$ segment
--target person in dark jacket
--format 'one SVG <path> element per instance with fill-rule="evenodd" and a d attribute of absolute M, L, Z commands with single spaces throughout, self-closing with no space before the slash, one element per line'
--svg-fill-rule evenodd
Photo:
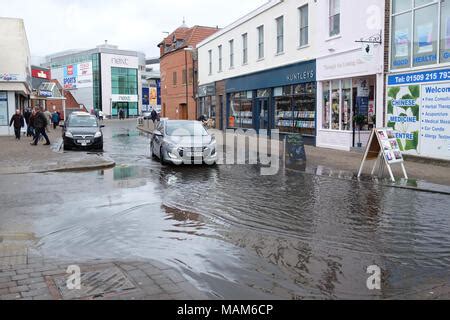
<path fill-rule="evenodd" d="M 154 108 L 151 113 L 151 119 L 153 122 L 154 124 L 156 120 L 157 120 L 158 116 L 158 114 Z"/>
<path fill-rule="evenodd" d="M 29 121 L 27 133 L 27 136 L 32 137 L 33 137 L 34 140 L 35 135 L 34 120 L 36 116 L 36 113 L 34 109 L 33 109 L 31 113 L 31 115 Z"/>
<path fill-rule="evenodd" d="M 43 111 L 38 108 L 36 108 L 36 115 L 34 121 L 34 125 L 36 133 L 35 134 L 34 141 L 30 144 L 36 146 L 38 143 L 41 135 L 45 138 L 46 142 L 44 145 L 49 145 L 51 144 L 46 132 L 46 129 L 49 124 L 46 116 L 43 112 Z"/>
<path fill-rule="evenodd" d="M 10 122 L 10 126 L 14 126 L 15 135 L 17 140 L 20 140 L 21 134 L 21 128 L 23 128 L 25 124 L 24 118 L 21 114 L 20 110 L 16 110 L 16 112 L 12 117 Z"/>

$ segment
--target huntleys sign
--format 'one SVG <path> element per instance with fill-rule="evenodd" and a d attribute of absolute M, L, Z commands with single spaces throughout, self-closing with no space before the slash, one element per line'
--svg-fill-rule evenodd
<path fill-rule="evenodd" d="M 316 81 L 316 60 L 311 60 L 286 66 L 258 72 L 240 77 L 238 77 L 227 80 L 226 85 L 226 92 L 247 91 L 268 88 L 278 87 L 312 82 Z"/>

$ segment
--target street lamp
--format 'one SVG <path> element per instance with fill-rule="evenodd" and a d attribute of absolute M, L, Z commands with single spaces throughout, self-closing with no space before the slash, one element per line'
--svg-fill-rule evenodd
<path fill-rule="evenodd" d="M 185 79 L 186 83 L 186 106 L 187 110 L 189 110 L 188 107 L 188 67 L 187 52 L 191 52 L 192 55 L 194 51 L 194 48 L 191 46 L 187 46 L 189 47 L 184 48 L 185 54 L 185 65 L 186 75 Z M 193 62 L 193 77 L 194 75 L 194 67 L 195 67 Z M 195 85 L 194 82 L 195 82 L 193 78 L 193 86 Z M 193 91 L 194 93 L 194 90 Z"/>

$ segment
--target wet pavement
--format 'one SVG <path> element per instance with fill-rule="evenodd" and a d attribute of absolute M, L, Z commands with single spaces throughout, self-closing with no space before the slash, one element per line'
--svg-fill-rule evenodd
<path fill-rule="evenodd" d="M 46 258 L 84 262 L 94 259 L 132 261 L 156 260 L 176 268 L 187 279 L 211 298 L 240 299 L 357 299 L 450 298 L 450 197 L 444 194 L 423 192 L 349 180 L 295 172 L 281 172 L 276 176 L 261 176 L 258 166 L 194 166 L 180 167 L 164 166 L 149 158 L 148 138 L 137 131 L 134 122 L 110 122 L 105 129 L 105 153 L 118 164 L 114 169 L 89 172 L 72 172 L 0 176 L 0 233 L 33 233 L 37 251 Z M 376 265 L 382 269 L 382 290 L 369 291 L 367 287 L 367 266 Z"/>

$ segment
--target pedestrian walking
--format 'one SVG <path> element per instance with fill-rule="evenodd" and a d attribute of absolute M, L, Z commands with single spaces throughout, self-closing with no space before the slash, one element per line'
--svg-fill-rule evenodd
<path fill-rule="evenodd" d="M 16 110 L 16 112 L 12 117 L 10 122 L 10 126 L 14 125 L 15 136 L 17 140 L 20 140 L 21 136 L 21 128 L 23 128 L 25 124 L 25 122 L 24 118 L 21 114 L 20 110 Z"/>
<path fill-rule="evenodd" d="M 29 123 L 27 132 L 27 136 L 32 137 L 33 137 L 34 140 L 35 135 L 35 131 L 34 122 L 36 115 L 36 113 L 34 109 L 33 109 L 31 113 L 30 120 L 29 118 Z"/>
<path fill-rule="evenodd" d="M 47 109 L 44 113 L 47 119 L 47 124 L 46 131 L 49 132 L 49 128 L 51 123 L 52 123 L 52 113 Z M 53 107 L 54 111 L 56 108 L 54 105 Z"/>
<path fill-rule="evenodd" d="M 102 111 L 100 109 L 98 112 L 98 117 L 100 121 L 103 121 L 104 119 L 104 115 Z"/>
<path fill-rule="evenodd" d="M 24 117 L 27 127 L 29 127 L 29 123 L 30 119 L 32 113 L 30 108 L 26 108 L 23 117 L 24 115 Z"/>
<path fill-rule="evenodd" d="M 158 114 L 154 108 L 151 113 L 151 117 L 150 115 L 152 121 L 153 121 L 154 124 L 156 120 L 157 120 L 158 116 Z"/>
<path fill-rule="evenodd" d="M 49 145 L 51 144 L 46 132 L 47 127 L 49 124 L 49 122 L 46 116 L 43 111 L 38 108 L 36 108 L 36 115 L 34 120 L 34 124 L 36 132 L 34 139 L 34 141 L 30 144 L 36 146 L 38 143 L 41 136 L 41 135 L 45 138 L 46 142 L 44 145 Z"/>
<path fill-rule="evenodd" d="M 58 126 L 60 121 L 60 117 L 58 113 L 56 111 L 52 114 L 52 118 L 51 118 L 53 126 L 53 128 L 55 131 Z"/>

